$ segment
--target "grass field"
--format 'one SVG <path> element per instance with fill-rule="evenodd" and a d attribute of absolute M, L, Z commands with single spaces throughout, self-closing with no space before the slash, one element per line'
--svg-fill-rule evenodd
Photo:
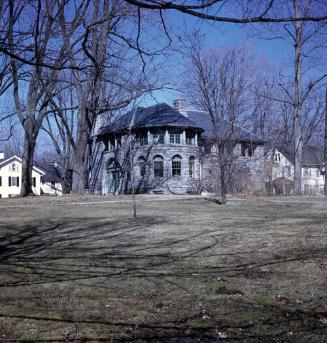
<path fill-rule="evenodd" d="M 99 201 L 95 204 L 75 204 L 82 199 L 62 198 L 53 202 L 47 198 L 1 200 L 0 207 L 0 341 L 79 342 L 100 341 L 172 342 L 326 342 L 327 326 L 326 278 L 327 274 L 327 204 L 274 203 L 263 200 L 234 201 L 225 206 L 220 206 L 196 197 L 192 199 L 175 197 L 159 198 L 140 197 L 138 203 L 138 219 L 133 220 L 131 204 L 122 202 L 99 203 L 103 198 L 84 197 L 83 201 Z"/>

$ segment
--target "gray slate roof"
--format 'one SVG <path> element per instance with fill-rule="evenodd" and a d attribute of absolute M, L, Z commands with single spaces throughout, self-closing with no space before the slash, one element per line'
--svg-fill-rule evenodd
<path fill-rule="evenodd" d="M 52 164 L 45 162 L 35 162 L 34 165 L 38 168 L 45 172 L 45 176 L 44 174 L 41 178 L 42 183 L 43 182 L 51 182 L 60 183 L 61 181 L 61 176 L 59 171 L 57 167 L 56 168 L 54 164 Z"/>
<path fill-rule="evenodd" d="M 130 125 L 134 128 L 164 127 L 170 127 L 191 128 L 196 129 L 202 131 L 202 127 L 196 124 L 192 121 L 184 116 L 176 110 L 168 105 L 164 103 L 160 104 L 145 108 L 141 107 L 136 109 L 136 114 L 133 110 L 124 115 L 112 123 L 101 128 L 99 132 L 98 136 L 121 131 L 128 129 Z M 133 119 L 134 114 L 135 113 L 134 121 L 132 126 L 131 123 Z"/>
<path fill-rule="evenodd" d="M 136 109 L 133 128 L 168 127 L 192 128 L 202 131 L 202 138 L 209 138 L 213 137 L 213 127 L 212 122 L 208 113 L 201 111 L 187 111 L 187 117 L 165 103 L 160 104 L 145 108 L 140 107 Z M 258 143 L 265 143 L 261 138 L 242 128 L 236 125 L 233 125 L 228 121 L 220 117 L 218 119 L 219 123 L 220 137 L 227 137 L 230 139 L 238 141 Z M 131 111 L 118 119 L 100 129 L 98 135 L 100 136 L 125 130 L 130 126 L 135 111 Z"/>
<path fill-rule="evenodd" d="M 256 135 L 236 125 L 221 117 L 217 117 L 218 121 L 218 125 L 219 133 L 220 137 L 225 137 L 229 139 L 239 141 L 246 142 L 261 143 L 265 143 L 262 139 Z M 214 136 L 214 131 L 212 121 L 209 114 L 203 111 L 187 111 L 188 118 L 194 122 L 197 125 L 203 128 L 204 132 L 202 135 L 203 138 L 210 138 Z"/>
<path fill-rule="evenodd" d="M 323 150 L 316 147 L 310 146 L 304 146 L 302 152 L 302 166 L 311 167 L 316 167 L 323 166 Z M 287 160 L 293 164 L 294 164 L 294 144 L 290 142 L 285 143 L 277 145 L 276 149 L 284 155 Z"/>

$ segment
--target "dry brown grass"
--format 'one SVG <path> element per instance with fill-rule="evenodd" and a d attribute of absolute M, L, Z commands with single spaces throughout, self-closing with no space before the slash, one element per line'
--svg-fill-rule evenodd
<path fill-rule="evenodd" d="M 172 198 L 138 197 L 139 218 L 133 221 L 131 204 L 118 202 L 75 205 L 82 201 L 105 201 L 113 198 L 84 196 L 59 198 L 12 199 L 11 205 L 32 205 L 36 207 L 0 208 L 0 340 L 21 341 L 139 341 L 191 342 L 195 341 L 260 342 L 324 342 L 327 326 L 326 299 L 327 231 L 327 206 L 323 204 L 281 204 L 252 200 L 248 202 L 233 202 L 225 206 L 219 206 L 199 198 L 178 197 Z M 2 201 L 0 205 L 10 204 Z"/>

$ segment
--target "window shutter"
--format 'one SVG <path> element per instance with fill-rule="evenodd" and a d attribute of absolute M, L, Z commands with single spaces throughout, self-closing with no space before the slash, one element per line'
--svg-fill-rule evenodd
<path fill-rule="evenodd" d="M 19 177 L 17 177 L 17 182 L 16 183 L 18 188 L 19 186 Z"/>
<path fill-rule="evenodd" d="M 9 187 L 11 187 L 11 177 L 8 178 Z"/>

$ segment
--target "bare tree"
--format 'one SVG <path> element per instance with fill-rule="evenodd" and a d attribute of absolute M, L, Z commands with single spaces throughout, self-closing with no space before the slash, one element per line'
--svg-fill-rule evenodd
<path fill-rule="evenodd" d="M 50 106 L 52 113 L 48 115 L 43 123 L 42 128 L 48 135 L 57 155 L 56 159 L 59 165 L 62 190 L 63 194 L 69 194 L 71 190 L 71 182 L 72 174 L 71 176 L 73 150 L 75 146 L 74 138 L 72 137 L 75 131 L 76 121 L 75 109 L 72 98 L 72 89 L 71 87 L 68 101 L 70 104 L 69 108 L 65 107 L 66 103 L 62 101 L 62 97 L 59 97 L 54 107 L 51 101 Z"/>
<path fill-rule="evenodd" d="M 159 0 L 155 1 L 151 0 L 125 0 L 125 2 L 144 9 L 161 11 L 175 11 L 209 21 L 239 24 L 264 23 L 281 23 L 301 21 L 326 21 L 327 17 L 326 13 L 307 13 L 302 16 L 294 16 L 284 10 L 288 5 L 277 0 L 270 0 L 254 1 L 250 0 L 244 1 L 236 1 L 230 4 L 230 2 L 219 0 L 197 0 L 185 2 L 184 0 L 177 0 L 171 1 Z M 231 10 L 234 15 L 230 16 Z M 276 8 L 278 11 L 276 15 Z"/>
<path fill-rule="evenodd" d="M 90 17 L 86 18 L 87 22 L 79 29 L 83 30 L 81 47 L 75 45 L 76 38 L 74 33 L 69 32 L 70 26 L 63 5 L 60 15 L 60 22 L 61 32 L 65 46 L 72 70 L 72 81 L 77 101 L 77 118 L 73 152 L 73 183 L 72 188 L 73 192 L 84 192 L 88 187 L 88 161 L 91 154 L 93 141 L 91 135 L 98 116 L 105 112 L 109 113 L 128 106 L 133 100 L 154 89 L 156 70 L 152 66 L 151 59 L 155 52 L 147 52 L 141 45 L 140 30 L 135 34 L 134 29 L 131 33 L 126 28 L 132 25 L 141 25 L 141 16 L 135 9 L 118 1 L 111 1 L 93 0 L 92 5 L 89 9 Z M 78 70 L 79 62 L 85 67 Z M 138 65 L 134 62 L 138 60 Z"/>
<path fill-rule="evenodd" d="M 49 102 L 49 96 L 53 89 L 53 85 L 57 80 L 64 57 L 63 55 L 64 49 L 59 47 L 57 51 L 52 50 L 52 44 L 55 22 L 59 9 L 55 0 L 48 0 L 44 3 L 39 1 L 36 7 L 25 7 L 25 2 L 16 2 L 12 0 L 8 0 L 8 42 L 9 50 L 14 56 L 17 49 L 21 49 L 21 54 L 32 55 L 36 63 L 32 66 L 27 66 L 18 62 L 15 58 L 11 58 L 11 75 L 13 84 L 12 91 L 17 114 L 20 122 L 24 130 L 24 149 L 22 161 L 22 172 L 21 193 L 22 197 L 33 193 L 32 188 L 32 178 L 33 158 L 35 150 L 36 142 L 43 120 L 47 113 L 47 109 Z M 35 14 L 35 22 L 29 24 L 18 15 L 23 14 L 25 9 L 30 15 Z M 50 60 L 55 68 L 47 72 L 43 66 Z M 25 31 L 22 35 L 16 33 L 19 25 L 24 25 Z"/>
<path fill-rule="evenodd" d="M 302 151 L 306 141 L 304 134 L 306 133 L 310 135 L 310 126 L 316 122 L 313 116 L 305 114 L 307 119 L 310 118 L 311 124 L 303 123 L 304 117 L 305 105 L 313 91 L 327 76 L 327 73 L 317 73 L 312 70 L 318 66 L 322 66 L 324 60 L 323 53 L 326 47 L 323 37 L 326 33 L 327 23 L 325 19 L 321 21 L 306 21 L 304 18 L 319 16 L 323 11 L 320 1 L 310 0 L 294 0 L 290 1 L 280 1 L 279 7 L 272 6 L 271 10 L 277 18 L 281 13 L 285 13 L 289 18 L 295 18 L 291 22 L 280 25 L 257 25 L 256 27 L 261 37 L 268 40 L 281 39 L 293 47 L 292 67 L 293 71 L 289 77 L 280 71 L 280 76 L 279 85 L 284 92 L 284 95 L 277 93 L 271 98 L 280 103 L 281 117 L 283 123 L 282 134 L 285 140 L 293 139 L 294 148 L 294 194 L 301 194 L 302 190 Z M 288 116 L 292 107 L 292 117 Z"/>
<path fill-rule="evenodd" d="M 236 139 L 235 138 L 239 127 L 237 125 L 244 117 L 247 106 L 246 95 L 250 86 L 249 67 L 245 60 L 245 51 L 241 49 L 234 49 L 226 50 L 223 54 L 213 50 L 207 54 L 203 54 L 199 46 L 196 42 L 191 49 L 191 60 L 190 67 L 187 71 L 187 90 L 191 103 L 196 107 L 208 112 L 212 123 L 213 146 L 211 150 L 217 162 L 219 170 L 217 183 L 218 182 L 220 193 L 221 203 L 226 203 L 227 183 L 230 178 L 233 163 L 236 157 L 234 151 Z M 221 118 L 225 119 L 228 125 L 222 125 Z"/>

